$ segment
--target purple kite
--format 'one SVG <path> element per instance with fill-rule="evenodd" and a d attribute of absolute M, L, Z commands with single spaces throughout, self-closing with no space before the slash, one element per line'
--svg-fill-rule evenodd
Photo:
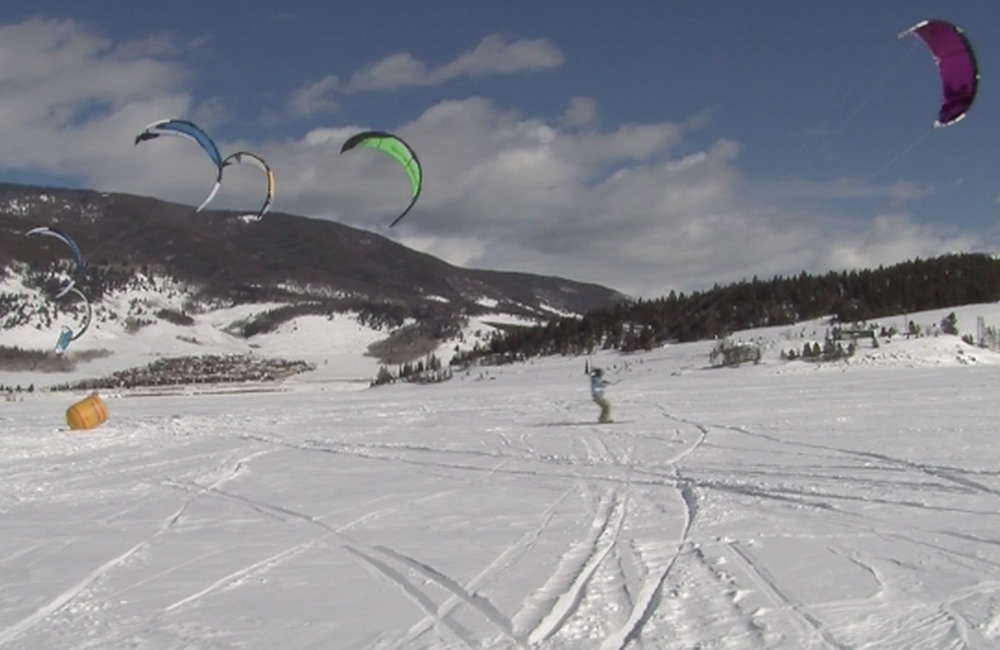
<path fill-rule="evenodd" d="M 899 35 L 900 39 L 912 33 L 919 37 L 929 49 L 938 67 L 942 84 L 942 101 L 934 127 L 941 127 L 953 124 L 964 118 L 975 99 L 980 78 L 975 54 L 971 44 L 961 29 L 947 21 L 933 19 L 920 22 Z"/>

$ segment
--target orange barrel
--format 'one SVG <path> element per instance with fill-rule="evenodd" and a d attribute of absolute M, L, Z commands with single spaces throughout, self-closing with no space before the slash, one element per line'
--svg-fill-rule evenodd
<path fill-rule="evenodd" d="M 65 413 L 68 426 L 73 430 L 90 429 L 95 428 L 107 420 L 108 414 L 106 406 L 96 392 L 70 406 Z"/>

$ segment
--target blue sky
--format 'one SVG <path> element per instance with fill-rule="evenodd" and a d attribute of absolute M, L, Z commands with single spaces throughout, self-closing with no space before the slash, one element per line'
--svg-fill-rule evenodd
<path fill-rule="evenodd" d="M 223 148 L 249 147 L 268 158 L 279 179 L 274 210 L 338 220 L 375 231 L 458 264 L 552 274 L 606 284 L 635 295 L 652 296 L 747 277 L 874 265 L 945 252 L 996 247 L 1000 165 L 992 62 L 1000 60 L 1000 44 L 983 28 L 1000 23 L 1000 5 L 979 0 L 814 3 L 797 0 L 674 2 L 572 2 L 432 0 L 421 2 L 176 2 L 155 9 L 136 1 L 42 2 L 1 4 L 0 135 L 15 143 L 0 155 L 0 179 L 124 190 L 197 204 L 207 192 L 197 152 L 178 142 L 161 146 L 156 157 L 131 147 L 131 136 L 145 124 L 161 117 L 192 117 L 208 129 Z M 963 26 L 976 47 L 984 80 L 969 118 L 951 128 L 932 130 L 941 90 L 932 60 L 920 41 L 895 35 L 923 18 L 942 17 Z M 336 155 L 352 128 L 396 129 L 417 148 L 427 172 L 426 192 L 415 210 L 393 232 L 384 229 L 406 191 L 384 161 Z M 243 171 L 220 191 L 216 207 L 241 207 L 258 199 L 260 180 Z"/>

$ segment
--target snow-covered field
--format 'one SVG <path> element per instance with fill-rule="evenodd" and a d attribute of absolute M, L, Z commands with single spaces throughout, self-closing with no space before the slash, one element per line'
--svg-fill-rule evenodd
<path fill-rule="evenodd" d="M 90 432 L 68 432 L 63 412 L 79 395 L 33 394 L 18 402 L 0 402 L 0 648 L 21 649 L 445 649 L 848 649 L 923 650 L 1000 648 L 1000 446 L 996 444 L 1000 355 L 966 345 L 953 335 L 893 341 L 842 364 L 779 363 L 778 350 L 797 346 L 824 326 L 811 324 L 741 334 L 769 344 L 763 364 L 732 369 L 706 369 L 710 342 L 676 345 L 639 355 L 597 354 L 589 360 L 608 369 L 615 424 L 596 425 L 597 407 L 589 401 L 583 358 L 556 358 L 460 373 L 444 384 L 346 388 L 307 374 L 280 393 L 108 398 L 109 422 Z M 975 332 L 975 315 L 1000 321 L 998 305 L 956 309 L 961 332 Z M 939 323 L 946 310 L 912 317 L 919 323 Z"/>

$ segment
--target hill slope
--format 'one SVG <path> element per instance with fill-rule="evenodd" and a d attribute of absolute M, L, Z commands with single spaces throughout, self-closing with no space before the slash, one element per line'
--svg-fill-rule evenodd
<path fill-rule="evenodd" d="M 396 243 L 380 235 L 327 221 L 274 212 L 259 222 L 244 223 L 236 212 L 193 213 L 191 207 L 133 195 L 1 184 L 0 189 L 0 269 L 15 261 L 43 260 L 39 244 L 18 236 L 32 226 L 49 225 L 62 229 L 76 239 L 89 265 L 97 267 L 154 267 L 217 298 L 251 300 L 300 295 L 351 295 L 415 306 L 429 302 L 450 305 L 450 310 L 480 311 L 483 302 L 506 311 L 543 316 L 561 312 L 578 313 L 628 299 L 621 293 L 598 285 L 539 275 L 460 268 Z"/>
<path fill-rule="evenodd" d="M 273 212 L 258 223 L 244 223 L 236 212 L 193 213 L 191 207 L 125 194 L 0 184 L 0 346 L 51 351 L 61 324 L 77 327 L 84 311 L 71 301 L 50 301 L 47 291 L 69 268 L 58 268 L 65 255 L 60 243 L 48 238 L 25 239 L 23 232 L 38 225 L 51 225 L 71 235 L 82 250 L 87 264 L 76 283 L 92 302 L 92 326 L 63 362 L 50 358 L 43 368 L 72 376 L 90 376 L 126 367 L 124 359 L 207 353 L 269 353 L 276 339 L 320 366 L 340 358 L 335 376 L 354 379 L 373 376 L 381 363 L 396 364 L 463 346 L 467 339 L 486 340 L 498 325 L 541 323 L 556 315 L 575 316 L 605 305 L 629 301 L 627 296 L 606 287 L 554 277 L 460 268 L 375 234 L 332 222 Z M 24 367 L 24 359 L 13 365 L 6 360 L 7 370 Z"/>

